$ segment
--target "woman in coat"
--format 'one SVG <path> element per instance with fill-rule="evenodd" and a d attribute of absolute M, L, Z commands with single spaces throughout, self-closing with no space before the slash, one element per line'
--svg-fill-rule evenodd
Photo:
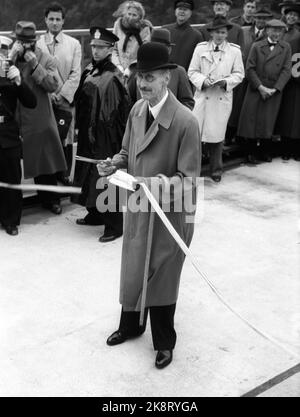
<path fill-rule="evenodd" d="M 114 25 L 113 32 L 119 39 L 115 46 L 112 57 L 112 61 L 123 74 L 132 63 L 136 61 L 138 47 L 146 42 L 149 42 L 151 37 L 151 32 L 152 26 L 150 22 L 144 19 L 145 11 L 141 3 L 134 1 L 129 1 L 124 7 L 123 16 L 117 19 Z"/>
<path fill-rule="evenodd" d="M 271 150 L 270 146 L 273 133 L 280 106 L 283 90 L 291 75 L 291 49 L 289 44 L 280 40 L 287 26 L 281 21 L 274 19 L 267 23 L 266 28 L 267 38 L 258 42 L 254 43 L 250 51 L 246 66 L 246 75 L 249 82 L 239 121 L 238 132 L 238 136 L 248 139 L 248 160 L 252 163 L 256 163 L 256 146 L 258 141 L 260 142 L 262 155 L 263 159 L 268 162 L 272 162 Z"/>
<path fill-rule="evenodd" d="M 25 108 L 22 104 L 19 107 L 18 116 L 20 129 L 23 140 L 23 150 L 24 174 L 25 178 L 34 178 L 37 184 L 53 185 L 57 185 L 56 173 L 66 170 L 66 163 L 52 107 L 49 93 L 55 92 L 58 86 L 58 75 L 56 69 L 56 65 L 52 57 L 48 54 L 40 50 L 36 45 L 36 29 L 34 23 L 21 21 L 17 23 L 15 34 L 17 40 L 13 46 L 12 55 L 16 60 L 16 64 L 20 71 L 22 76 L 37 98 L 37 107 L 34 109 Z M 49 210 L 55 214 L 61 214 L 62 210 L 56 194 L 45 192 L 40 192 L 39 194 L 43 207 Z"/>
<path fill-rule="evenodd" d="M 284 160 L 288 160 L 292 155 L 296 161 L 300 161 L 300 120 L 299 116 L 300 102 L 300 65 L 299 61 L 300 51 L 300 33 L 298 37 L 290 42 L 292 53 L 292 76 L 284 90 L 279 114 L 278 118 L 276 131 L 280 134 L 282 141 L 282 156 Z"/>
<path fill-rule="evenodd" d="M 197 117 L 199 124 L 202 142 L 208 144 L 210 156 L 210 167 L 212 179 L 216 182 L 221 181 L 222 167 L 222 152 L 228 120 L 232 111 L 233 88 L 242 82 L 244 75 L 244 69 L 241 51 L 239 46 L 226 41 L 231 24 L 223 16 L 216 16 L 209 29 L 212 39 L 208 42 L 202 42 L 196 47 L 188 72 L 189 79 L 196 86 L 196 91 L 194 96 L 195 102 L 193 113 Z"/>

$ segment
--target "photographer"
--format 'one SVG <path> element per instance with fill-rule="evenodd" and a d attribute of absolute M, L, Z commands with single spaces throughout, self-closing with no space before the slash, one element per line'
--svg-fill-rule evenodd
<path fill-rule="evenodd" d="M 58 87 L 58 75 L 55 62 L 52 56 L 36 46 L 36 28 L 33 22 L 20 21 L 16 25 L 15 33 L 13 35 L 16 39 L 11 52 L 10 57 L 19 69 L 24 79 L 32 89 L 37 98 L 37 106 L 34 110 L 25 108 L 21 103 L 18 114 L 19 118 L 21 135 L 24 142 L 23 146 L 24 174 L 25 178 L 34 178 L 36 184 L 51 185 L 57 185 L 56 173 L 64 171 L 67 169 L 64 155 L 52 107 L 49 93 L 55 92 Z M 39 192 L 39 196 L 43 207 L 48 210 L 57 215 L 61 214 L 62 210 L 56 194 L 49 192 Z"/>
<path fill-rule="evenodd" d="M 8 49 L 13 40 L 0 35 L 0 64 L 1 68 L 0 81 L 0 182 L 15 184 L 20 184 L 21 180 L 21 158 L 22 148 L 19 136 L 19 129 L 15 117 L 14 118 L 18 99 L 24 107 L 33 108 L 37 105 L 36 97 L 27 85 L 21 80 L 20 71 L 14 66 L 9 64 L 9 60 L 7 59 Z M 21 191 L 0 188 L 0 222 L 8 234 L 14 236 L 18 235 L 18 226 L 20 223 L 22 208 L 22 195 Z"/>

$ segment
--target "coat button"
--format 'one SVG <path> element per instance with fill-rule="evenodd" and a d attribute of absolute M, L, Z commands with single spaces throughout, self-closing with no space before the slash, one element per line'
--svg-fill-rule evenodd
<path fill-rule="evenodd" d="M 208 98 L 210 97 L 206 97 L 206 100 L 210 99 Z"/>

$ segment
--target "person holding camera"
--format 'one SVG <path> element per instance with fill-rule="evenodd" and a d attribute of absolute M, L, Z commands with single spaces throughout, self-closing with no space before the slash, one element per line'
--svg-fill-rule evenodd
<path fill-rule="evenodd" d="M 56 91 L 58 87 L 58 75 L 55 61 L 53 57 L 36 46 L 37 39 L 36 32 L 36 27 L 33 22 L 19 21 L 16 25 L 15 31 L 12 35 L 16 40 L 12 48 L 10 55 L 11 59 L 19 69 L 23 78 L 33 91 L 37 98 L 37 107 L 34 109 L 27 109 L 21 104 L 19 107 L 18 116 L 21 134 L 23 141 L 24 178 L 34 178 L 36 184 L 50 185 L 54 186 L 57 185 L 56 173 L 67 170 L 65 158 L 56 122 L 51 103 L 50 94 Z M 43 207 L 48 210 L 57 215 L 61 214 L 62 210 L 56 193 L 40 191 L 39 196 Z"/>
<path fill-rule="evenodd" d="M 35 95 L 22 79 L 20 75 L 20 72 L 16 66 L 10 64 L 7 58 L 7 53 L 12 40 L 4 36 L 0 36 L 0 64 L 1 68 L 0 81 L 0 182 L 12 184 L 20 184 L 21 180 L 21 159 L 22 147 L 19 135 L 19 128 L 14 116 L 16 109 L 18 99 L 23 106 L 32 109 L 36 106 L 37 102 Z M 12 236 L 18 235 L 18 228 L 21 219 L 22 205 L 22 192 L 10 189 L 0 187 L 0 223 L 8 234 Z"/>

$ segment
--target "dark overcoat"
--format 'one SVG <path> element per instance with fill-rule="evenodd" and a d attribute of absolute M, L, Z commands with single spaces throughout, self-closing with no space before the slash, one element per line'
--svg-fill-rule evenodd
<path fill-rule="evenodd" d="M 289 44 L 283 41 L 278 42 L 271 52 L 267 39 L 264 40 L 254 43 L 250 51 L 246 66 L 246 76 L 248 80 L 248 85 L 240 116 L 237 135 L 243 137 L 257 139 L 270 139 L 274 131 L 275 124 L 279 110 L 282 96 L 282 92 L 291 75 L 291 49 Z M 261 85 L 270 88 L 275 88 L 277 91 L 273 96 L 265 101 L 262 99 L 257 87 Z"/>
<path fill-rule="evenodd" d="M 120 72 L 110 60 L 111 59 L 107 59 L 95 67 L 91 64 L 87 67 L 82 76 L 79 88 L 75 95 L 77 119 L 76 126 L 79 130 L 78 135 L 78 140 L 77 155 L 94 159 L 105 159 L 114 155 L 120 150 L 129 110 L 129 102 L 127 93 L 122 83 Z M 99 176 L 96 165 L 81 162 L 77 162 L 75 169 L 74 184 L 82 188 L 82 194 L 72 198 L 73 202 L 80 204 L 86 207 L 96 207 L 96 201 L 99 195 L 104 188 L 97 189 L 97 184 Z"/>
<path fill-rule="evenodd" d="M 141 178 L 152 188 L 154 184 L 166 181 L 174 184 L 174 199 L 183 197 L 180 191 L 185 178 L 195 178 L 200 176 L 201 164 L 201 144 L 198 123 L 192 112 L 180 103 L 169 90 L 169 95 L 159 114 L 145 135 L 146 118 L 148 111 L 148 103 L 142 99 L 136 103 L 131 112 L 128 121 L 121 152 L 113 158 L 113 162 L 120 168 L 128 168 L 129 174 Z M 180 276 L 184 261 L 184 254 L 161 221 L 156 215 L 154 225 L 153 239 L 151 253 L 146 306 L 153 306 L 170 305 L 176 303 L 179 288 Z M 126 310 L 140 311 L 141 295 L 147 246 L 147 240 L 150 212 L 133 212 L 128 210 L 126 215 L 122 257 L 120 296 L 120 302 Z M 193 236 L 194 224 L 187 221 L 187 211 L 185 205 L 179 213 L 171 209 L 166 215 L 186 244 L 189 245 Z M 196 191 L 191 184 L 190 192 Z M 193 218 L 194 212 L 188 214 Z M 163 181 L 160 176 L 165 176 Z"/>
<path fill-rule="evenodd" d="M 300 111 L 300 33 L 297 39 L 292 40 L 290 44 L 292 49 L 292 76 L 284 90 L 279 114 L 277 122 L 277 126 L 276 130 L 281 136 L 300 140 L 300 119 L 299 115 Z"/>
<path fill-rule="evenodd" d="M 37 105 L 34 109 L 26 108 L 20 102 L 17 117 L 23 142 L 24 178 L 32 178 L 41 175 L 47 175 L 66 170 L 66 162 L 53 111 L 49 93 L 55 92 L 58 86 L 58 76 L 54 59 L 47 53 L 37 48 L 35 52 L 39 63 L 32 73 L 30 66 L 25 62 L 16 62 L 19 68 L 25 81 L 31 89 L 37 99 Z"/>

